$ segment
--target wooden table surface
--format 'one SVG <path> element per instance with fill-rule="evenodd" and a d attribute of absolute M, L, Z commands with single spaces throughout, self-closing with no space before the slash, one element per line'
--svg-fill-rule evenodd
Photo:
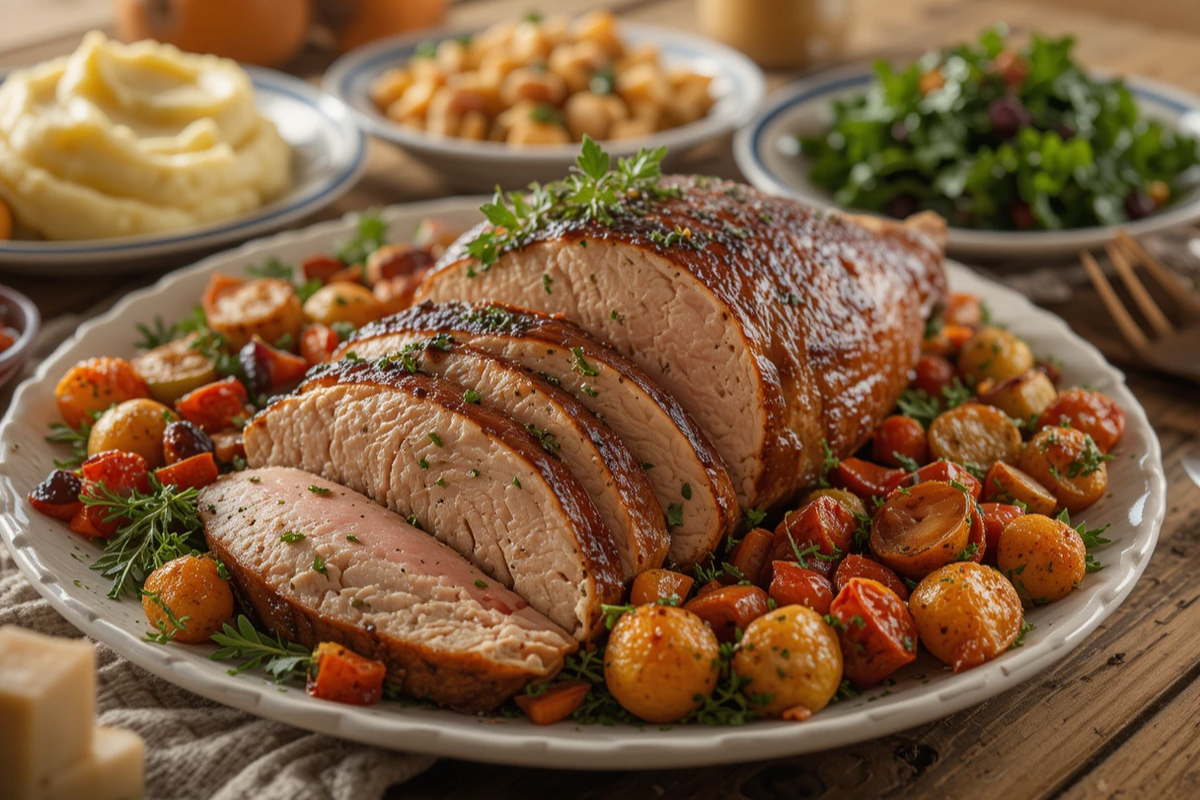
<path fill-rule="evenodd" d="M 1200 548 L 1200 481 L 1200 388 L 1130 369 L 1129 381 L 1160 437 L 1168 480 L 1168 510 L 1156 553 L 1129 599 L 1087 641 L 1060 663 L 1008 693 L 941 721 L 856 746 L 778 761 L 677 771 L 580 773 L 507 768 L 445 760 L 388 797 L 517 799 L 552 798 L 743 798 L 909 797 L 993 798 L 1200 797 L 1200 681 L 1200 572 L 1195 567 Z M 970 37 L 1000 19 L 1018 32 L 1076 33 L 1080 57 L 1088 64 L 1157 78 L 1200 93 L 1200 35 L 1113 20 L 1073 7 L 1009 0 L 851 0 L 856 23 L 845 61 L 881 55 L 908 55 Z M 329 218 L 353 209 L 445 195 L 435 176 L 387 144 L 371 142 L 367 175 L 350 194 L 313 219 Z M 113 290 L 132 288 L 151 280 L 40 281 L 4 276 L 37 301 L 48 321 L 65 314 L 94 314 L 113 299 Z M 599 5 L 581 0 L 465 0 L 454 5 L 451 24 L 470 27 L 513 16 L 540 5 L 548 12 L 574 12 Z M 695 26 L 692 0 L 635 0 L 610 4 L 624 18 L 691 29 Z M 1077 291 L 1069 303 L 1052 308 L 1088 338 L 1101 338 L 1111 322 L 1090 291 Z M 59 28 L 63 35 L 20 49 L 1 42 L 0 67 L 27 63 L 72 50 L 81 31 Z M 739 177 L 727 141 L 699 156 L 689 167 L 703 173 Z M 80 19 L 95 20 L 97 0 L 59 0 L 46 0 L 39 13 L 54 5 Z M 306 53 L 291 68 L 314 79 L 329 62 L 324 54 Z M 798 73 L 771 74 L 772 89 Z M 1194 458 L 1190 480 L 1184 463 Z"/>

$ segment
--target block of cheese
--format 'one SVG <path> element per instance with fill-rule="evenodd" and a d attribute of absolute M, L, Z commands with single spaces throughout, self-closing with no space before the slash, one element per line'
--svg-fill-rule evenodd
<path fill-rule="evenodd" d="M 89 642 L 44 636 L 15 626 L 0 627 L 0 731 L 0 769 L 8 799 L 19 800 L 35 797 L 38 785 L 83 758 L 91 748 L 96 709 L 95 651 Z"/>
<path fill-rule="evenodd" d="M 141 800 L 144 796 L 144 743 L 140 736 L 132 732 L 116 728 L 95 727 L 91 750 L 80 761 L 60 772 L 42 787 L 38 800 Z"/>

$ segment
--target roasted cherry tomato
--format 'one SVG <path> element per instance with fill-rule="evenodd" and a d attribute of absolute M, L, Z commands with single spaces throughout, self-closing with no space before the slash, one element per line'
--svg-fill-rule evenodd
<path fill-rule="evenodd" d="M 909 593 L 908 587 L 905 583 L 894 571 L 880 563 L 869 558 L 856 554 L 850 554 L 840 563 L 834 577 L 834 586 L 839 593 L 852 578 L 863 578 L 877 581 L 893 591 L 902 600 L 907 600 Z"/>
<path fill-rule="evenodd" d="M 913 386 L 937 398 L 941 397 L 943 388 L 951 385 L 956 375 L 955 368 L 951 362 L 942 355 L 922 355 L 916 364 Z"/>
<path fill-rule="evenodd" d="M 885 467 L 853 457 L 842 459 L 832 476 L 832 482 L 838 486 L 848 490 L 866 502 L 873 497 L 886 497 L 892 488 L 907 474 L 904 470 Z"/>
<path fill-rule="evenodd" d="M 810 569 L 806 569 L 793 562 L 778 561 L 773 563 L 772 578 L 768 594 L 778 607 L 793 605 L 804 605 L 823 615 L 829 613 L 829 608 L 834 596 L 832 585 L 825 576 Z"/>
<path fill-rule="evenodd" d="M 982 324 L 984 315 L 980 299 L 973 294 L 951 292 L 946 295 L 942 313 L 943 324 L 973 328 Z"/>
<path fill-rule="evenodd" d="M 87 482 L 103 484 L 108 490 L 116 494 L 127 495 L 134 490 L 144 493 L 150 489 L 148 465 L 144 458 L 138 454 L 115 450 L 111 450 L 94 455 L 83 462 L 79 471 L 86 487 Z"/>
<path fill-rule="evenodd" d="M 984 563 L 995 565 L 1002 533 L 1006 525 L 1013 520 L 1025 514 L 1024 510 L 1020 506 L 991 502 L 978 504 L 984 523 L 987 546 L 983 558 Z"/>
<path fill-rule="evenodd" d="M 900 467 L 902 459 L 910 460 L 921 466 L 928 460 L 928 447 L 926 429 L 915 419 L 900 415 L 894 415 L 885 419 L 874 432 L 872 446 L 872 455 L 875 461 L 890 467 Z"/>
<path fill-rule="evenodd" d="M 1096 446 L 1102 453 L 1107 454 L 1117 444 L 1124 432 L 1126 421 L 1126 414 L 1116 403 L 1101 393 L 1076 388 L 1062 392 L 1055 400 L 1038 418 L 1039 429 L 1051 426 L 1065 426 L 1077 429 L 1091 436 Z"/>
<path fill-rule="evenodd" d="M 31 492 L 28 499 L 33 507 L 41 513 L 62 520 L 69 520 L 84 506 L 79 498 L 82 488 L 82 484 L 78 476 L 70 471 L 58 469 L 53 471 L 42 483 Z"/>
<path fill-rule="evenodd" d="M 325 283 L 335 274 L 344 268 L 344 263 L 330 256 L 322 254 L 316 254 L 305 259 L 301 265 L 306 282 L 315 279 Z"/>
<path fill-rule="evenodd" d="M 836 621 L 844 658 L 844 675 L 858 687 L 870 687 L 917 658 L 917 629 L 903 601 L 883 584 L 865 578 L 851 578 L 831 603 L 830 614 Z"/>
<path fill-rule="evenodd" d="M 328 326 L 321 324 L 313 324 L 306 327 L 301 335 L 299 347 L 300 354 L 308 365 L 312 366 L 329 361 L 340 342 L 338 335 Z"/>
<path fill-rule="evenodd" d="M 762 589 L 754 586 L 725 586 L 697 597 L 687 603 L 683 608 L 695 614 L 707 623 L 720 642 L 732 642 L 736 640 L 738 630 L 743 631 L 751 622 L 769 611 L 768 596 Z"/>
<path fill-rule="evenodd" d="M 185 419 L 197 425 L 205 432 L 211 434 L 233 427 L 234 419 L 245 416 L 248 397 L 246 389 L 237 378 L 231 376 L 199 388 L 180 398 L 175 405 L 176 411 Z"/>

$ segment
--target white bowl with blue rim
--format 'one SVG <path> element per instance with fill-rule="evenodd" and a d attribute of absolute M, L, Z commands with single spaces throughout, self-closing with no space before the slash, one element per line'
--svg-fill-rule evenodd
<path fill-rule="evenodd" d="M 439 30 L 386 39 L 351 51 L 334 63 L 326 73 L 322 88 L 348 105 L 365 131 L 400 146 L 460 190 L 489 191 L 497 185 L 507 188 L 522 188 L 532 181 L 548 182 L 563 177 L 578 156 L 579 144 L 517 147 L 501 142 L 471 140 L 437 135 L 399 124 L 387 118 L 373 103 L 369 92 L 372 82 L 388 69 L 406 64 L 421 43 L 459 37 L 472 31 Z M 713 77 L 711 91 L 716 101 L 706 117 L 686 125 L 642 137 L 602 142 L 604 149 L 615 157 L 635 154 L 641 148 L 668 146 L 667 170 L 694 146 L 725 135 L 751 120 L 765 96 L 766 82 L 761 69 L 741 53 L 708 39 L 661 27 L 622 22 L 618 33 L 627 44 L 653 43 L 659 48 L 661 59 L 668 68 L 681 67 Z"/>
<path fill-rule="evenodd" d="M 735 136 L 734 151 L 737 164 L 750 183 L 761 190 L 831 209 L 838 207 L 830 193 L 809 179 L 810 165 L 799 147 L 797 136 L 820 134 L 833 124 L 833 102 L 864 93 L 874 76 L 871 65 L 854 65 L 802 79 L 774 93 L 758 116 Z M 1118 228 L 1101 226 L 1059 231 L 986 231 L 954 227 L 949 228 L 948 252 L 960 259 L 991 262 L 1025 262 L 1052 261 L 1076 256 L 1081 250 L 1095 248 L 1111 240 Z M 1200 135 L 1200 97 L 1145 78 L 1125 77 L 1124 81 L 1145 116 L 1163 121 L 1167 127 Z M 1135 237 L 1200 220 L 1200 185 L 1192 185 L 1165 209 L 1140 220 L 1120 226 Z M 843 209 L 855 213 L 870 213 L 855 209 Z"/>
<path fill-rule="evenodd" d="M 339 101 L 302 80 L 275 71 L 249 67 L 258 111 L 275 125 L 292 149 L 292 184 L 286 193 L 248 214 L 196 228 L 148 235 L 71 241 L 15 240 L 0 241 L 0 271 L 40 276 L 89 275 L 160 269 L 168 257 L 211 250 L 278 230 L 332 203 L 354 185 L 365 165 L 365 138 L 354 122 L 349 110 Z"/>

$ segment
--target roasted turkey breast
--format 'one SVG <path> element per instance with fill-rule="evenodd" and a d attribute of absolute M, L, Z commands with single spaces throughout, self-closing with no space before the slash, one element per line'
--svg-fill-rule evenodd
<path fill-rule="evenodd" d="M 406 370 L 401 360 L 377 362 L 344 361 L 313 373 L 293 394 L 278 399 L 253 418 L 244 431 L 247 460 L 251 467 L 288 466 L 310 471 L 371 497 L 437 537 L 579 639 L 591 638 L 604 628 L 601 604 L 620 602 L 622 578 L 617 542 L 584 489 L 563 463 L 519 423 L 493 408 L 464 400 L 462 387 L 438 377 Z"/>
<path fill-rule="evenodd" d="M 305 472 L 280 467 L 233 473 L 202 490 L 198 502 L 209 547 L 227 568 L 239 600 L 267 627 L 287 639 L 311 647 L 322 641 L 334 641 L 388 665 L 388 678 L 406 694 L 464 710 L 485 711 L 493 709 L 531 680 L 554 675 L 577 644 L 566 632 L 447 547 L 364 496 Z"/>
<path fill-rule="evenodd" d="M 584 219 L 558 220 L 523 237 L 486 270 L 467 254 L 465 245 L 485 227 L 466 234 L 427 277 L 418 294 L 418 301 L 495 301 L 563 316 L 632 360 L 682 404 L 717 448 L 743 507 L 775 506 L 816 481 L 821 471 L 824 442 L 839 456 L 856 450 L 895 403 L 918 356 L 926 318 L 945 290 L 941 251 L 926 226 L 874 225 L 875 229 L 725 180 L 672 176 L 660 184 L 676 193 L 616 215 L 610 225 Z"/>
<path fill-rule="evenodd" d="M 684 409 L 628 359 L 597 342 L 573 324 L 557 317 L 495 305 L 471 305 L 453 303 L 423 304 L 360 330 L 334 356 L 384 357 L 431 336 L 443 335 L 518 363 L 569 392 L 624 443 L 648 479 L 658 499 L 662 515 L 669 522 L 671 562 L 680 567 L 690 567 L 712 551 L 737 520 L 737 505 L 732 484 L 715 451 Z"/>

